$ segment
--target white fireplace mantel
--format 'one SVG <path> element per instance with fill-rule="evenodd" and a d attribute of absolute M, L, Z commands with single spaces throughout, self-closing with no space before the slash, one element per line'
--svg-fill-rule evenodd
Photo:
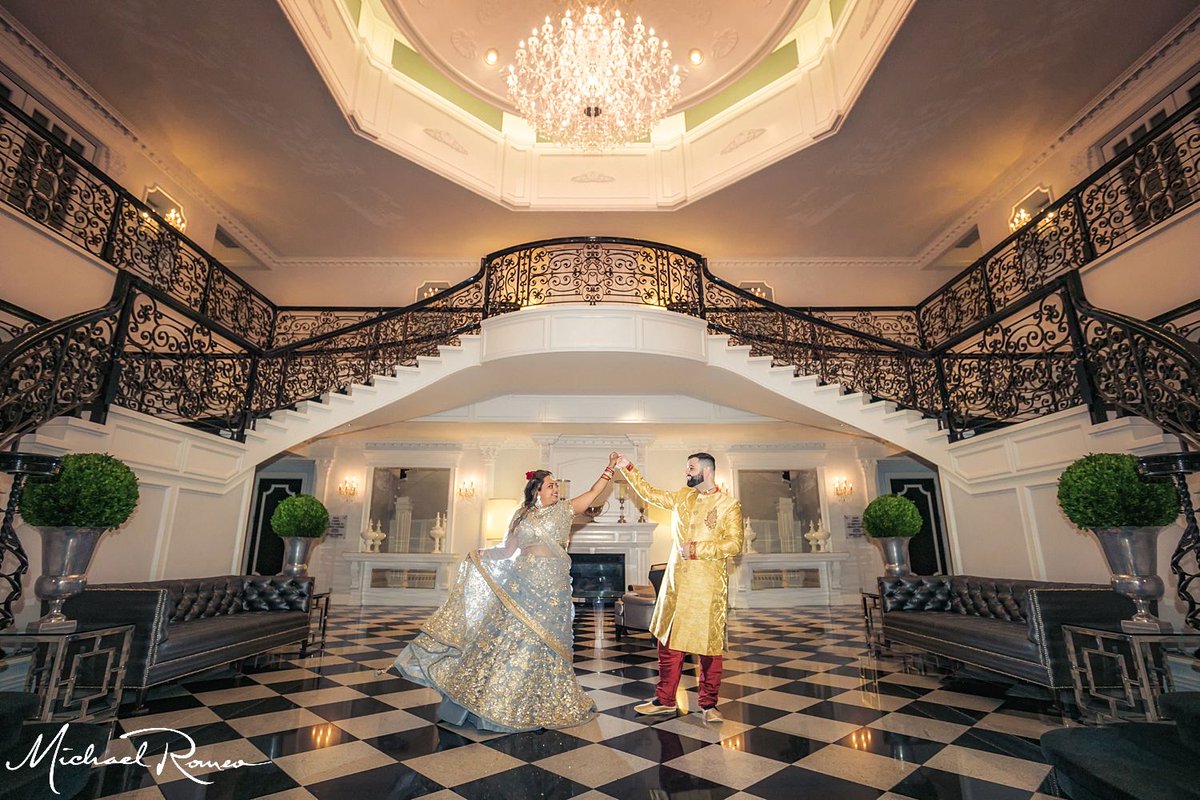
<path fill-rule="evenodd" d="M 573 527 L 568 549 L 570 553 L 589 554 L 604 553 L 625 555 L 625 584 L 639 584 L 648 582 L 649 566 L 649 550 L 656 523 L 622 523 L 595 521 Z"/>

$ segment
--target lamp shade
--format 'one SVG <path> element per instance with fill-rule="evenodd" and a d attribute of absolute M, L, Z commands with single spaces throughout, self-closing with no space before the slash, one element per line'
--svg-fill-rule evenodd
<path fill-rule="evenodd" d="M 512 498 L 491 498 L 486 503 L 484 515 L 484 529 L 485 541 L 490 544 L 503 540 L 512 517 L 520 505 L 520 500 Z"/>

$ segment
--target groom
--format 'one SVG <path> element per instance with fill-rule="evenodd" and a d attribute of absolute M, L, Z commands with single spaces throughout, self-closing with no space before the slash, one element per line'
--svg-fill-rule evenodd
<path fill-rule="evenodd" d="M 672 549 L 649 627 L 658 642 L 660 674 L 654 699 L 635 706 L 636 713 L 652 715 L 676 713 L 676 690 L 687 653 L 699 654 L 701 667 L 699 702 L 705 723 L 719 723 L 725 720 L 716 707 L 722 670 L 722 653 L 726 645 L 726 623 L 729 579 L 726 560 L 742 552 L 744 537 L 741 503 L 715 486 L 715 458 L 703 452 L 688 456 L 685 488 L 675 491 L 654 488 L 624 456 L 618 461 L 630 485 L 647 503 L 672 512 Z"/>

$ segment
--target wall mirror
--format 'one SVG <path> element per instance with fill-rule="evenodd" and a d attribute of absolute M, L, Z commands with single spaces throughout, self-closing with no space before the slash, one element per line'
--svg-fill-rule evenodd
<path fill-rule="evenodd" d="M 430 534 L 440 518 L 444 533 L 448 535 L 449 526 L 446 520 L 450 505 L 451 485 L 451 470 L 446 468 L 375 467 L 372 471 L 368 523 L 372 529 L 379 527 L 386 535 L 380 546 L 380 552 L 401 553 L 433 553 L 434 541 Z"/>
<path fill-rule="evenodd" d="M 793 470 L 739 470 L 737 474 L 738 498 L 742 505 L 745 520 L 752 526 L 755 533 L 754 550 L 759 553 L 792 553 L 811 552 L 811 545 L 803 537 L 809 530 L 822 528 L 820 486 L 818 469 L 797 469 Z"/>

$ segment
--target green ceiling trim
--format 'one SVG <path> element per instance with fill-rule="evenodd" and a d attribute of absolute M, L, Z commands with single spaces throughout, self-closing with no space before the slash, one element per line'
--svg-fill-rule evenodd
<path fill-rule="evenodd" d="M 832 24 L 836 25 L 849 0 L 829 0 L 829 5 Z"/>
<path fill-rule="evenodd" d="M 360 23 L 362 7 L 363 0 L 343 0 L 343 2 L 350 15 L 351 18 L 354 22 L 356 26 Z"/>
<path fill-rule="evenodd" d="M 796 45 L 794 40 L 776 50 L 746 74 L 720 93 L 685 111 L 685 130 L 691 130 L 743 99 L 751 95 L 798 67 L 798 54 Z"/>
<path fill-rule="evenodd" d="M 392 64 L 393 68 L 406 75 L 466 112 L 499 131 L 503 129 L 503 112 L 474 96 L 443 75 L 419 54 L 399 41 L 393 41 Z"/>

